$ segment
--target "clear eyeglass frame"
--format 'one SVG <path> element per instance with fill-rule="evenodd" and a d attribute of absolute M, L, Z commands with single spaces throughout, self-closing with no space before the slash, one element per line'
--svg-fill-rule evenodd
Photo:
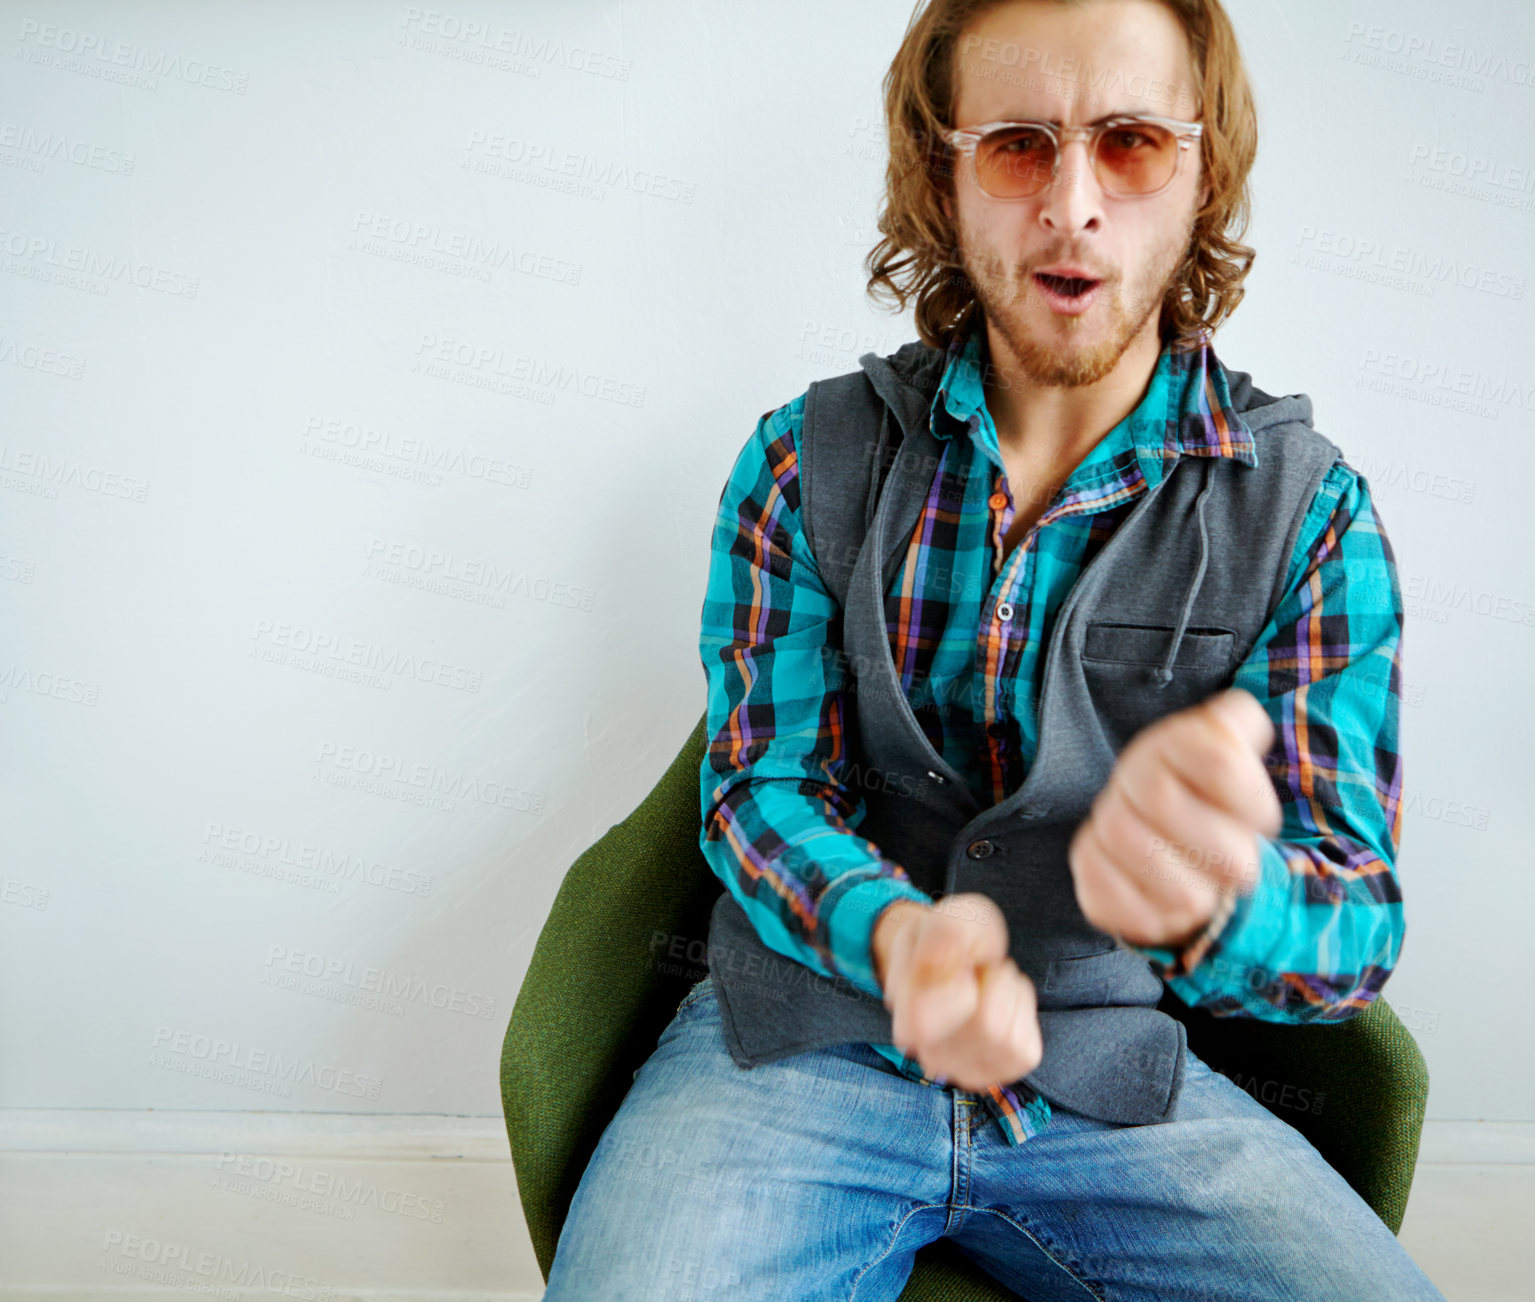
<path fill-rule="evenodd" d="M 1164 191 L 1181 171 L 1184 156 L 1203 131 L 1203 124 L 1150 115 L 1124 115 L 1089 125 L 1060 125 L 1049 121 L 1019 120 L 994 121 L 965 128 L 945 128 L 940 134 L 947 143 L 974 162 L 974 155 L 983 138 L 990 132 L 1005 128 L 1029 127 L 1044 129 L 1054 141 L 1053 167 L 1049 182 L 1033 194 L 1021 196 L 995 196 L 981 187 L 988 196 L 1006 202 L 1034 198 L 1052 188 L 1056 182 L 1065 145 L 1074 139 L 1083 139 L 1087 144 L 1089 158 L 1095 177 L 1106 194 L 1119 198 L 1149 198 Z M 1096 150 L 1099 137 L 1105 130 L 1148 122 L 1169 129 L 1177 139 L 1178 149 L 1173 170 L 1166 183 L 1152 191 L 1121 194 L 1108 187 L 1098 174 Z"/>

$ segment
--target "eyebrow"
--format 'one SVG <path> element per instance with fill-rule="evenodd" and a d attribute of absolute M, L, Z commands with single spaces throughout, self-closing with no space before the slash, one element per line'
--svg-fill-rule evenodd
<path fill-rule="evenodd" d="M 1116 110 L 1093 119 L 1083 125 L 1094 126 L 1116 118 L 1126 117 L 1161 116 L 1149 109 L 1131 109 Z M 1058 127 L 1064 125 L 1063 119 L 1057 118 L 1045 118 L 1033 117 L 1023 114 L 1012 114 L 996 120 L 1007 121 L 1026 121 L 1047 122 Z"/>

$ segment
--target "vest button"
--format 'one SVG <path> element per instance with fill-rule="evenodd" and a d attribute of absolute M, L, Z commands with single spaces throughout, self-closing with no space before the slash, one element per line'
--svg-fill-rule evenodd
<path fill-rule="evenodd" d="M 983 859 L 989 856 L 994 850 L 994 844 L 989 839 L 980 839 L 970 844 L 967 850 L 968 856 L 973 859 Z"/>
<path fill-rule="evenodd" d="M 934 771 L 929 770 L 927 776 L 939 784 L 947 782 L 944 776 Z"/>

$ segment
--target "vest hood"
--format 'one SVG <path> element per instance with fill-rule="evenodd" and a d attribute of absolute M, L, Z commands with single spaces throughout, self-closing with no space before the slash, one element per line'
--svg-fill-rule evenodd
<path fill-rule="evenodd" d="M 1277 396 L 1269 394 L 1253 386 L 1250 373 L 1228 369 L 1216 359 L 1225 372 L 1233 409 L 1239 412 L 1251 431 L 1294 422 L 1313 429 L 1313 407 L 1309 395 L 1302 393 Z"/>

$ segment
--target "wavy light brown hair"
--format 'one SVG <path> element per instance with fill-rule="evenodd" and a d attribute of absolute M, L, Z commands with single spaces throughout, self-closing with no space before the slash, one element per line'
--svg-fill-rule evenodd
<path fill-rule="evenodd" d="M 884 79 L 885 119 L 890 146 L 884 202 L 876 225 L 883 237 L 864 259 L 869 297 L 892 302 L 898 312 L 915 299 L 915 323 L 923 343 L 945 349 L 971 308 L 979 308 L 973 284 L 956 255 L 958 236 L 940 201 L 953 193 L 954 150 L 936 133 L 953 125 L 955 50 L 961 34 L 972 20 L 1010 0 L 919 0 L 902 42 Z M 1219 0 L 1158 0 L 1178 18 L 1189 41 L 1198 87 L 1198 110 L 1170 116 L 1202 119 L 1201 158 L 1212 196 L 1196 215 L 1190 246 L 1162 305 L 1159 326 L 1162 341 L 1180 349 L 1196 347 L 1204 334 L 1212 335 L 1240 302 L 1256 250 L 1240 241 L 1250 214 L 1249 176 L 1256 152 L 1257 122 L 1252 94 L 1233 28 Z M 1029 0 L 1033 3 L 1081 4 L 1092 0 Z"/>

